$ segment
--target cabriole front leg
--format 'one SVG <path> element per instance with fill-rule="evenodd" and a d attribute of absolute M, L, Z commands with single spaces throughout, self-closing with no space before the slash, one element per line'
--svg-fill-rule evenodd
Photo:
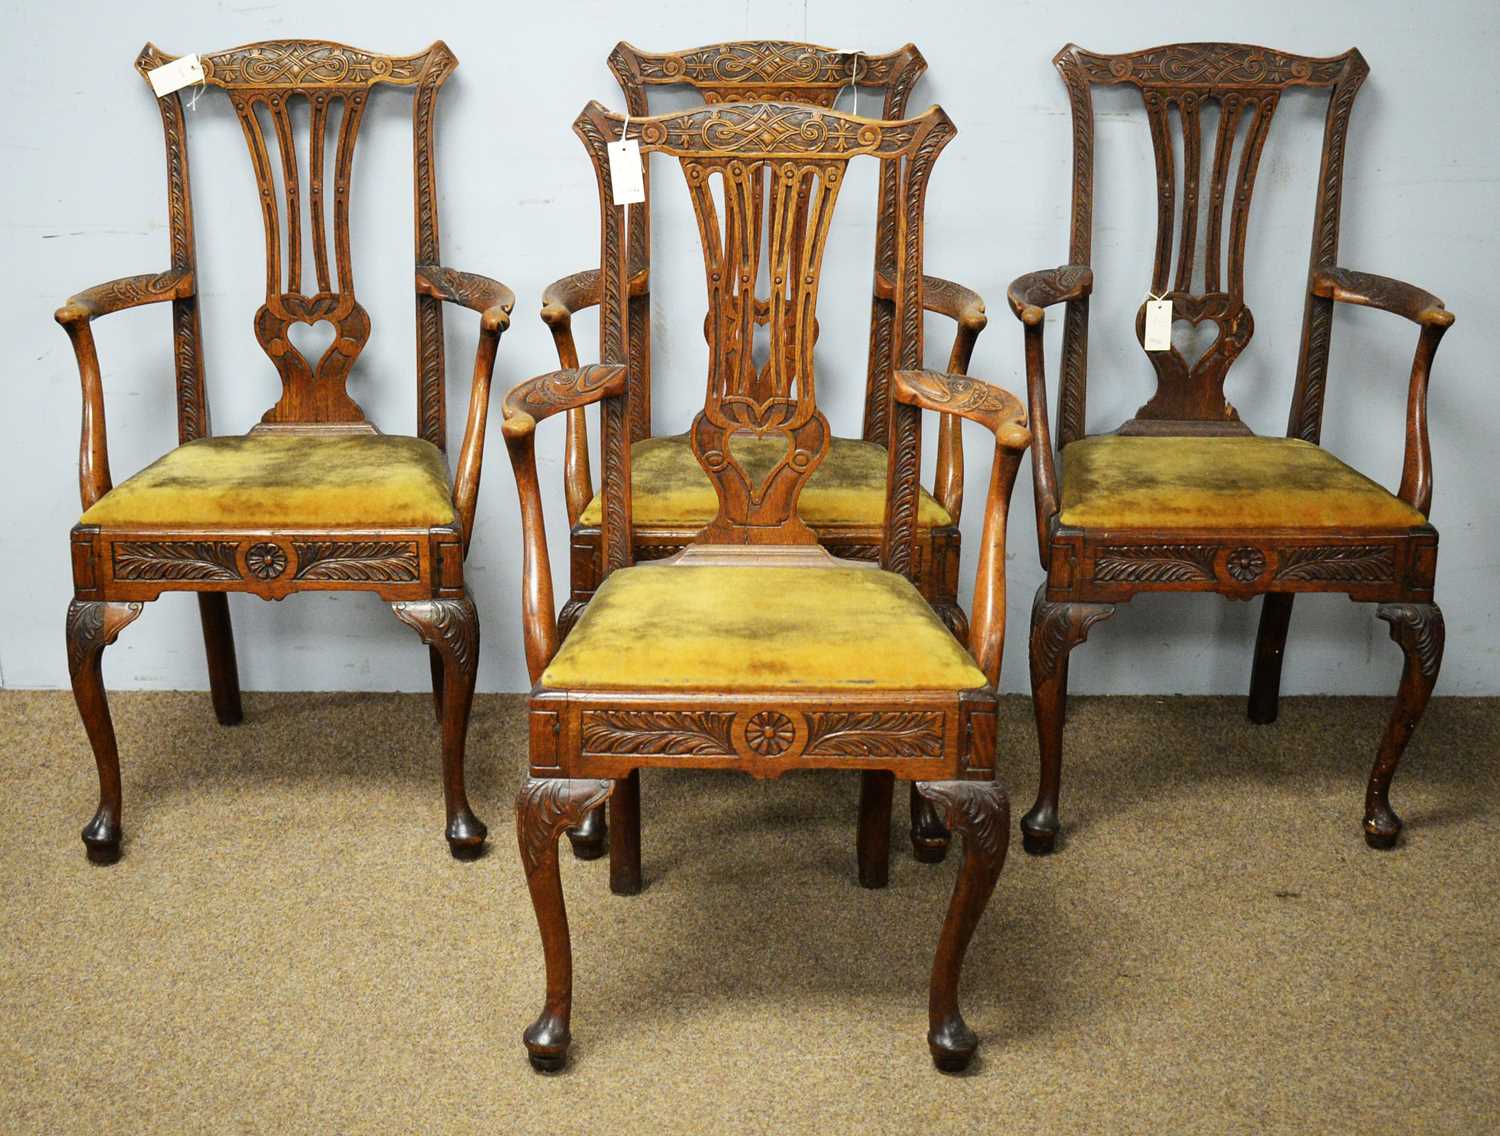
<path fill-rule="evenodd" d="M 1040 755 L 1039 789 L 1036 802 L 1020 822 L 1024 851 L 1035 856 L 1052 852 L 1060 826 L 1058 811 L 1063 728 L 1066 708 L 1069 654 L 1074 647 L 1085 640 L 1092 625 L 1114 614 L 1114 605 L 1046 601 L 1044 583 L 1038 590 L 1032 611 L 1029 651 L 1031 683 Z"/>
<path fill-rule="evenodd" d="M 392 607 L 398 619 L 412 627 L 442 661 L 442 756 L 447 838 L 452 855 L 463 860 L 479 855 L 488 829 L 471 811 L 466 795 L 464 769 L 466 736 L 476 677 L 481 636 L 476 607 L 468 595 L 461 599 L 437 599 L 394 603 Z"/>
<path fill-rule="evenodd" d="M 966 949 L 989 900 L 1003 866 L 1009 842 L 1009 803 L 1001 784 L 993 781 L 916 782 L 919 792 L 935 806 L 950 830 L 962 838 L 963 860 L 940 937 L 931 978 L 928 1041 L 935 1066 L 942 1072 L 960 1072 L 968 1066 L 978 1046 L 978 1038 L 962 1018 L 958 1003 L 960 975 Z"/>
<path fill-rule="evenodd" d="M 119 859 L 122 836 L 122 797 L 117 745 L 102 677 L 102 652 L 142 611 L 143 604 L 72 600 L 67 608 L 66 633 L 70 678 L 75 700 L 95 756 L 100 785 L 99 803 L 95 814 L 81 834 L 89 860 L 101 864 L 110 864 Z"/>
<path fill-rule="evenodd" d="M 541 1015 L 524 1031 L 523 1038 L 533 1068 L 542 1072 L 556 1072 L 564 1067 L 571 1038 L 569 1026 L 572 1000 L 572 969 L 571 944 L 559 871 L 558 840 L 564 829 L 578 825 L 586 813 L 602 805 L 611 793 L 612 782 L 600 780 L 526 778 L 516 800 L 516 829 L 521 858 L 542 941 L 546 973 L 546 995 Z"/>
<path fill-rule="evenodd" d="M 1445 624 L 1437 604 L 1395 603 L 1378 605 L 1377 617 L 1390 623 L 1390 637 L 1403 649 L 1405 661 L 1395 707 L 1380 744 L 1367 787 L 1363 827 L 1367 845 L 1378 850 L 1394 847 L 1403 824 L 1389 804 L 1389 786 L 1409 741 L 1427 705 L 1440 670 L 1445 640 Z"/>

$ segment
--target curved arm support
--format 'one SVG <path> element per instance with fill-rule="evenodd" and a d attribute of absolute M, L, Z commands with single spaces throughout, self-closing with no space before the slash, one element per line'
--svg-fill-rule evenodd
<path fill-rule="evenodd" d="M 467 420 L 454 478 L 453 498 L 463 533 L 465 553 L 471 540 L 479 486 L 494 364 L 501 334 L 509 327 L 515 296 L 507 286 L 490 278 L 441 266 L 419 265 L 416 270 L 416 289 L 418 293 L 479 312 L 481 328 L 472 378 Z"/>
<path fill-rule="evenodd" d="M 1405 447 L 1401 480 L 1397 495 L 1425 515 L 1429 514 L 1433 489 L 1432 461 L 1427 416 L 1427 397 L 1431 365 L 1442 338 L 1455 319 L 1437 296 L 1401 280 L 1335 267 L 1313 269 L 1310 282 L 1311 294 L 1331 301 L 1365 306 L 1396 314 L 1419 325 L 1421 330 L 1411 370 L 1405 424 Z"/>
<path fill-rule="evenodd" d="M 86 510 L 113 487 L 109 466 L 104 401 L 100 367 L 90 323 L 95 318 L 129 308 L 190 297 L 194 294 L 194 276 L 190 270 L 174 269 L 164 272 L 124 277 L 98 285 L 72 296 L 54 315 L 73 345 L 79 371 L 83 399 L 79 460 L 79 486 L 82 509 Z"/>
<path fill-rule="evenodd" d="M 1406 412 L 1405 441 L 1402 474 L 1397 495 L 1425 516 L 1429 515 L 1433 490 L 1432 458 L 1428 426 L 1427 401 L 1430 370 L 1439 344 L 1449 325 L 1425 323 L 1422 327 L 1411 371 Z"/>
<path fill-rule="evenodd" d="M 1454 321 L 1454 315 L 1447 311 L 1442 300 L 1428 292 L 1408 283 L 1391 278 L 1337 267 L 1314 269 L 1311 275 L 1310 289 L 1314 295 L 1337 302 L 1366 306 L 1393 313 L 1424 326 L 1449 327 Z"/>
<path fill-rule="evenodd" d="M 560 279 L 547 286 L 542 295 L 541 318 L 551 331 L 560 366 L 565 369 L 578 369 L 579 358 L 571 327 L 571 316 L 577 312 L 599 304 L 601 300 L 601 276 L 599 270 L 591 268 Z M 574 525 L 594 496 L 590 465 L 586 416 L 581 407 L 569 412 L 565 445 L 564 470 L 565 499 L 570 527 Z M 632 298 L 647 293 L 649 275 L 645 269 L 627 281 L 627 295 Z"/>
<path fill-rule="evenodd" d="M 1046 308 L 1061 303 L 1086 299 L 1092 291 L 1093 271 L 1086 265 L 1065 265 L 1022 275 L 1012 282 L 1007 291 L 1007 299 L 1012 311 L 1023 324 L 1028 406 L 1034 441 L 1032 462 L 1038 548 L 1043 568 L 1047 567 L 1048 534 L 1052 519 L 1058 511 L 1058 483 L 1048 415 L 1043 328 Z"/>
<path fill-rule="evenodd" d="M 600 270 L 592 269 L 576 273 L 550 284 L 543 292 L 541 318 L 551 331 L 560 366 L 565 369 L 578 369 L 579 359 L 571 328 L 571 314 L 600 303 Z M 593 485 L 590 465 L 586 417 L 582 407 L 569 412 L 565 444 L 564 471 L 565 502 L 570 527 L 574 525 L 593 497 Z"/>
<path fill-rule="evenodd" d="M 974 421 L 993 432 L 997 442 L 986 503 L 970 628 L 970 650 L 992 686 L 998 686 L 1005 632 L 1005 541 L 1009 504 L 1021 457 L 1032 441 L 1024 408 L 1014 395 L 979 379 L 927 370 L 895 372 L 893 398 L 902 403 Z"/>
<path fill-rule="evenodd" d="M 926 310 L 954 319 L 957 327 L 946 370 L 949 374 L 966 375 L 979 333 L 988 325 L 985 304 L 979 294 L 960 284 L 937 277 L 923 276 L 923 303 Z M 964 467 L 962 433 L 958 420 L 950 413 L 939 416 L 934 483 L 935 497 L 957 524 L 961 517 L 964 485 Z"/>
<path fill-rule="evenodd" d="M 1007 300 L 1014 314 L 1026 325 L 1038 325 L 1042 322 L 1045 308 L 1060 303 L 1084 298 L 1091 294 L 1093 282 L 1092 269 L 1083 265 L 1066 265 L 1026 274 L 1013 281 L 1007 290 Z"/>
<path fill-rule="evenodd" d="M 513 464 L 522 517 L 523 569 L 522 595 L 524 644 L 529 676 L 536 683 L 555 653 L 559 643 L 553 587 L 535 459 L 535 429 L 538 422 L 556 413 L 574 411 L 600 399 L 624 395 L 627 369 L 621 365 L 596 365 L 554 372 L 523 382 L 511 390 L 502 402 L 502 433 Z"/>

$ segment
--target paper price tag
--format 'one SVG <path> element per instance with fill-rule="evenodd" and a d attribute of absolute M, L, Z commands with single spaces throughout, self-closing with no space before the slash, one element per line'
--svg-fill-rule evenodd
<path fill-rule="evenodd" d="M 1144 348 L 1148 351 L 1165 351 L 1171 349 L 1172 311 L 1172 302 L 1168 300 L 1147 300 L 1146 305 Z"/>
<path fill-rule="evenodd" d="M 160 98 L 186 87 L 206 81 L 201 61 L 197 54 L 191 54 L 179 58 L 149 71 L 147 76 L 157 97 Z"/>
<path fill-rule="evenodd" d="M 645 201 L 642 168 L 638 142 L 633 139 L 624 139 L 607 145 L 613 200 L 615 205 L 627 205 Z"/>

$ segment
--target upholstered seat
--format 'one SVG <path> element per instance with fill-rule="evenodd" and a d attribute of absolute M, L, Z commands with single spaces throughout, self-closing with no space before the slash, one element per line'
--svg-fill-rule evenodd
<path fill-rule="evenodd" d="M 719 508 L 715 491 L 692 451 L 686 435 L 645 438 L 632 446 L 632 517 L 635 525 L 653 527 L 700 527 L 711 521 Z M 885 447 L 862 440 L 833 438 L 828 454 L 809 480 L 799 500 L 799 515 L 810 525 L 882 525 L 886 495 L 887 459 Z M 735 440 L 734 456 L 744 464 L 753 481 L 760 482 L 786 449 L 783 441 L 747 436 Z M 918 523 L 924 527 L 951 525 L 951 515 L 924 490 L 920 497 Z M 601 504 L 597 494 L 578 519 L 582 525 L 596 526 L 600 524 Z"/>
<path fill-rule="evenodd" d="M 104 495 L 80 519 L 85 525 L 237 528 L 286 527 L 426 527 L 453 523 L 455 517 L 446 459 L 430 442 L 413 437 L 364 434 L 341 436 L 262 434 L 202 438 L 178 447 Z"/>
<path fill-rule="evenodd" d="M 986 678 L 906 577 L 864 567 L 744 567 L 647 564 L 611 573 L 542 675 L 541 687 L 576 689 L 650 689 L 741 690 L 745 689 L 964 690 L 986 686 Z"/>
<path fill-rule="evenodd" d="M 1403 529 L 1427 523 L 1425 516 L 1320 447 L 1298 439 L 1246 436 L 1220 437 L 1152 437 L 1107 435 L 1082 438 L 1062 449 L 1063 476 L 1060 521 L 1064 526 L 1113 529 L 1223 527 L 1234 526 L 1249 529 Z"/>

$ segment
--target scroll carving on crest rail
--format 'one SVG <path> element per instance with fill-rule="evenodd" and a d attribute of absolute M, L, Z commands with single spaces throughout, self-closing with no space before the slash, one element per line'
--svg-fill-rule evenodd
<path fill-rule="evenodd" d="M 307 40 L 263 41 L 201 56 L 206 82 L 225 88 L 257 88 L 368 87 L 380 82 L 407 85 L 421 81 L 428 63 L 439 66 L 456 62 L 447 47 L 439 41 L 420 54 L 409 56 L 386 56 L 327 41 Z"/>
<path fill-rule="evenodd" d="M 1144 87 L 1258 87 L 1329 86 L 1340 78 L 1356 53 L 1350 52 L 1334 57 L 1304 57 L 1253 45 L 1225 43 L 1187 43 L 1162 46 L 1131 54 L 1101 55 L 1072 46 L 1071 54 L 1090 81 L 1102 83 L 1129 83 Z"/>
<path fill-rule="evenodd" d="M 894 122 L 858 118 L 808 104 L 772 103 L 711 105 L 673 114 L 632 120 L 627 124 L 595 103 L 585 111 L 585 117 L 595 117 L 608 124 L 600 129 L 618 139 L 622 125 L 628 137 L 637 139 L 644 148 L 682 156 L 702 155 L 821 156 L 840 159 L 860 154 L 894 156 L 905 152 L 949 121 L 941 111 L 931 111 L 919 118 Z"/>
<path fill-rule="evenodd" d="M 642 52 L 627 43 L 618 44 L 609 61 L 617 74 L 627 75 L 647 84 L 687 84 L 703 88 L 730 86 L 755 98 L 755 88 L 773 88 L 772 97 L 785 97 L 790 101 L 814 101 L 818 88 L 832 88 L 833 95 L 853 81 L 862 86 L 883 86 L 914 68 L 913 80 L 926 67 L 919 54 L 910 46 L 884 56 L 835 50 L 795 41 L 732 41 L 673 53 L 657 54 Z"/>

